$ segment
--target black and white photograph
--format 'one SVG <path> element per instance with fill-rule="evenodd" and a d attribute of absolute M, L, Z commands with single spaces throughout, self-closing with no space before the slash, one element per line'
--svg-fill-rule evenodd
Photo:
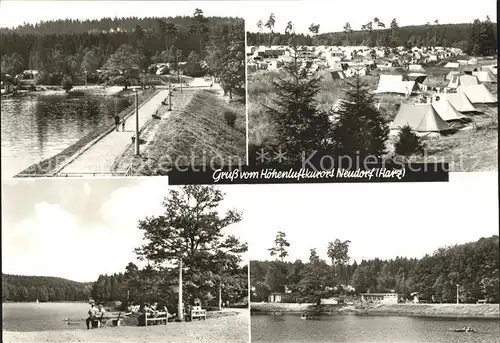
<path fill-rule="evenodd" d="M 244 21 L 227 2 L 183 1 L 2 1 L 0 5 L 0 26 L 2 141 L 2 179 L 14 177 L 88 177 L 165 175 L 171 169 L 198 166 L 246 164 L 245 36 Z"/>
<path fill-rule="evenodd" d="M 497 107 L 497 1 L 485 0 L 456 11 L 456 2 L 423 0 L 416 3 L 389 0 L 356 1 L 345 4 L 334 1 L 295 1 L 283 6 L 283 2 L 269 2 L 263 7 L 246 15 L 247 45 L 246 49 L 248 90 L 249 164 L 295 163 L 304 154 L 314 150 L 333 157 L 351 157 L 356 155 L 363 159 L 425 163 L 449 163 L 449 171 L 497 171 L 498 112 Z M 307 17 L 303 13 L 315 13 Z"/>
<path fill-rule="evenodd" d="M 421 343 L 425 342 L 468 343 L 499 342 L 499 253 L 497 192 L 490 188 L 497 178 L 497 173 L 483 173 L 479 179 L 472 173 L 462 173 L 449 183 L 397 184 L 268 185 L 247 191 L 248 205 L 243 212 L 257 214 L 266 220 L 255 223 L 249 233 L 251 322 L 252 343 L 327 343 L 338 342 L 361 343 Z"/>
<path fill-rule="evenodd" d="M 249 343 L 248 272 L 248 248 L 242 224 L 246 215 L 239 208 L 239 203 L 224 195 L 224 189 L 204 186 L 168 187 L 167 178 L 116 178 L 111 180 L 95 179 L 15 179 L 3 182 L 2 191 L 2 215 L 2 308 L 3 342 L 61 342 L 134 342 Z"/>

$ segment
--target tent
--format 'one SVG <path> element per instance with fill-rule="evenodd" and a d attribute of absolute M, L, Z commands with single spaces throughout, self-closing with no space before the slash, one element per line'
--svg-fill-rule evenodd
<path fill-rule="evenodd" d="M 455 62 L 449 62 L 443 67 L 448 68 L 454 69 L 455 68 L 459 68 L 460 64 L 461 63 Z"/>
<path fill-rule="evenodd" d="M 425 69 L 419 64 L 410 64 L 408 68 L 409 71 L 414 72 L 425 72 Z"/>
<path fill-rule="evenodd" d="M 459 120 L 465 118 L 465 116 L 455 109 L 450 102 L 438 96 L 432 103 L 432 105 L 434 109 L 441 118 L 445 121 Z"/>
<path fill-rule="evenodd" d="M 336 71 L 331 71 L 331 75 L 333 80 L 340 79 L 345 79 L 345 75 L 343 71 L 341 70 L 334 70 Z"/>
<path fill-rule="evenodd" d="M 409 73 L 407 76 L 409 81 L 415 81 L 419 83 L 423 83 L 424 81 L 427 77 L 427 75 L 422 73 Z"/>
<path fill-rule="evenodd" d="M 476 112 L 477 110 L 465 95 L 466 94 L 458 93 L 443 93 L 439 94 L 439 96 L 441 100 L 443 100 L 447 101 L 458 111 L 463 113 L 472 112 Z"/>
<path fill-rule="evenodd" d="M 497 100 L 485 86 L 484 84 L 479 84 L 477 85 L 471 85 L 459 87 L 457 90 L 459 94 L 460 93 L 464 94 L 469 100 L 473 104 L 492 104 L 497 103 Z"/>
<path fill-rule="evenodd" d="M 376 94 L 387 93 L 402 94 L 408 96 L 416 90 L 416 85 L 415 81 L 403 81 L 403 75 L 380 75 L 378 86 L 375 92 Z"/>
<path fill-rule="evenodd" d="M 477 77 L 478 81 L 482 83 L 496 83 L 497 81 L 495 77 L 491 71 L 488 70 L 485 70 L 481 71 L 473 72 L 472 74 Z"/>
<path fill-rule="evenodd" d="M 461 86 L 477 85 L 478 81 L 477 77 L 472 75 L 461 74 L 459 75 L 454 75 L 450 81 L 447 87 L 450 88 L 455 89 Z"/>
<path fill-rule="evenodd" d="M 451 81 L 453 77 L 453 76 L 458 75 L 461 73 L 458 71 L 450 71 L 446 76 L 446 80 Z"/>
<path fill-rule="evenodd" d="M 415 132 L 441 132 L 449 130 L 451 127 L 440 117 L 431 104 L 402 104 L 396 117 L 390 127 L 391 130 L 397 130 L 408 124 Z"/>

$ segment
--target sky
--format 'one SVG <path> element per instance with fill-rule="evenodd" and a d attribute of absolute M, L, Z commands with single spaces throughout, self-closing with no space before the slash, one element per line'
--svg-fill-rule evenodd
<path fill-rule="evenodd" d="M 192 15 L 196 7 L 202 9 L 206 16 L 232 16 L 244 17 L 246 21 L 246 29 L 253 32 L 257 31 L 256 23 L 261 19 L 265 22 L 272 12 L 276 16 L 275 32 L 283 32 L 288 21 L 293 21 L 296 33 L 307 33 L 310 23 L 320 24 L 320 32 L 328 32 L 341 31 L 346 22 L 350 22 L 353 29 L 358 29 L 376 16 L 388 26 L 392 19 L 396 18 L 400 26 L 413 25 L 420 25 L 437 20 L 441 23 L 470 23 L 476 18 L 485 19 L 487 15 L 496 23 L 496 0 L 478 0 L 462 9 L 455 0 L 423 0 L 413 3 L 395 0 L 380 0 L 376 1 L 362 0 L 341 1 L 335 0 L 242 1 L 238 0 L 232 1 L 92 1 L 88 0 L 76 1 L 36 1 L 2 0 L 0 4 L 0 27 L 11 27 L 19 25 L 24 22 L 33 23 L 63 18 L 82 19 L 95 19 L 105 17 L 152 16 L 161 16 Z M 27 1 L 29 8 L 27 12 Z"/>
<path fill-rule="evenodd" d="M 137 229 L 137 224 L 140 219 L 165 213 L 161 205 L 169 189 L 166 177 L 154 177 L 143 179 L 92 179 L 88 180 L 76 179 L 46 179 L 11 181 L 3 182 L 2 191 L 2 272 L 9 274 L 49 276 L 55 276 L 83 282 L 95 281 L 100 274 L 122 272 L 129 262 L 139 263 L 133 251 L 143 243 L 142 232 Z M 227 231 L 241 238 L 240 233 L 228 227 Z M 223 204 L 221 210 L 225 211 L 228 206 Z"/>
<path fill-rule="evenodd" d="M 227 228 L 225 232 L 233 234 L 249 244 L 249 251 L 243 259 L 271 260 L 268 249 L 272 247 L 277 231 L 284 231 L 290 244 L 288 261 L 308 259 L 310 249 L 315 248 L 320 256 L 326 260 L 327 243 L 336 239 L 351 240 L 349 255 L 355 261 L 374 258 L 389 259 L 399 256 L 419 258 L 444 246 L 469 242 L 498 234 L 498 213 L 497 172 L 482 173 L 451 173 L 449 183 L 403 183 L 284 185 L 231 185 L 219 187 L 226 194 L 219 211 L 235 209 L 242 213 L 242 221 Z M 136 228 L 139 219 L 164 213 L 161 204 L 169 189 L 166 177 L 121 179 L 28 179 L 4 181 L 2 191 L 2 273 L 23 275 L 57 276 L 77 281 L 95 281 L 99 274 L 123 272 L 126 265 L 137 258 L 132 250 L 142 244 L 142 233 Z"/>

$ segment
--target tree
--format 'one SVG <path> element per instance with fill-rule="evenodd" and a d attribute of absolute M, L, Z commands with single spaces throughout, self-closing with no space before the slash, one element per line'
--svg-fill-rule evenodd
<path fill-rule="evenodd" d="M 290 244 L 286 239 L 286 234 L 279 230 L 274 241 L 274 246 L 267 251 L 270 251 L 270 256 L 274 256 L 278 257 L 283 263 L 284 258 L 288 256 L 288 251 L 286 250 L 290 245 Z"/>
<path fill-rule="evenodd" d="M 14 76 L 20 73 L 24 70 L 24 61 L 22 57 L 18 54 L 14 52 L 11 56 L 5 55 L 2 56 L 1 61 L 1 67 L 2 73 L 5 73 Z"/>
<path fill-rule="evenodd" d="M 484 22 L 482 22 L 478 19 L 475 19 L 471 26 L 470 35 L 468 41 L 467 40 L 466 52 L 472 55 L 481 56 L 485 56 L 492 55 L 497 49 L 496 33 L 493 28 L 493 24 L 488 16 Z"/>
<path fill-rule="evenodd" d="M 289 21 L 288 20 L 287 25 L 285 29 L 285 34 L 288 35 L 292 33 L 293 29 L 293 25 L 291 21 Z"/>
<path fill-rule="evenodd" d="M 191 24 L 189 26 L 189 32 L 198 36 L 199 42 L 200 54 L 203 58 L 203 41 L 205 40 L 206 36 L 210 29 L 205 25 L 208 23 L 208 19 L 204 15 L 203 10 L 196 8 L 193 16 Z"/>
<path fill-rule="evenodd" d="M 267 21 L 264 26 L 268 28 L 269 30 L 269 36 L 268 45 L 271 46 L 271 38 L 274 32 L 273 31 L 275 24 L 275 14 L 273 13 L 271 13 Z"/>
<path fill-rule="evenodd" d="M 210 74 L 215 77 L 216 81 L 220 82 L 225 93 L 229 93 L 230 100 L 232 97 L 234 88 L 241 88 L 245 83 L 245 47 L 243 25 L 229 25 L 224 27 L 223 31 L 225 34 L 221 37 L 211 39 L 207 48 L 206 59 L 207 67 Z"/>
<path fill-rule="evenodd" d="M 68 93 L 73 87 L 72 81 L 70 76 L 66 75 L 63 79 L 61 85 L 64 90 Z"/>
<path fill-rule="evenodd" d="M 394 145 L 396 154 L 404 156 L 410 156 L 416 154 L 423 154 L 425 147 L 425 145 L 422 140 L 412 129 L 408 124 L 399 129 L 397 140 Z"/>
<path fill-rule="evenodd" d="M 350 46 L 350 36 L 352 32 L 351 24 L 348 22 L 346 22 L 346 23 L 343 28 L 343 29 L 346 34 L 346 39 L 349 43 Z"/>
<path fill-rule="evenodd" d="M 125 89 L 127 89 L 130 81 L 129 81 L 135 71 L 138 71 L 140 67 L 140 55 L 131 46 L 127 45 L 122 45 L 112 54 L 106 62 L 103 67 L 103 71 L 110 77 L 116 77 L 120 76 L 124 78 Z"/>
<path fill-rule="evenodd" d="M 188 56 L 187 61 L 186 75 L 193 76 L 199 76 L 199 75 L 201 71 L 200 62 L 200 58 L 198 54 L 194 50 L 190 52 Z"/>
<path fill-rule="evenodd" d="M 397 31 L 399 28 L 398 24 L 396 20 L 396 18 L 393 18 L 390 25 L 391 31 L 391 35 L 393 46 L 396 46 L 396 37 Z"/>
<path fill-rule="evenodd" d="M 343 270 L 345 266 L 349 261 L 348 251 L 351 241 L 347 240 L 342 242 L 338 238 L 333 242 L 328 242 L 327 254 L 330 259 L 333 266 L 340 270 L 340 276 L 339 281 L 344 283 L 342 284 L 347 284 L 349 280 L 348 276 L 344 276 Z"/>
<path fill-rule="evenodd" d="M 82 60 L 81 66 L 81 70 L 85 73 L 91 73 L 91 74 L 95 73 L 98 68 L 98 61 L 93 52 L 91 51 L 87 51 L 89 52 L 86 52 Z"/>
<path fill-rule="evenodd" d="M 348 88 L 345 92 L 340 107 L 337 112 L 338 118 L 335 124 L 333 139 L 337 156 L 355 156 L 357 153 L 362 159 L 367 157 L 379 159 L 385 154 L 385 144 L 388 138 L 389 133 L 389 129 L 386 121 L 378 110 L 374 106 L 374 97 L 366 83 L 362 81 L 357 72 L 352 82 L 347 82 Z"/>
<path fill-rule="evenodd" d="M 284 150 L 292 162 L 297 161 L 302 154 L 320 150 L 328 150 L 329 146 L 330 126 L 328 115 L 317 108 L 315 98 L 320 90 L 320 83 L 321 77 L 312 71 L 312 63 L 308 62 L 304 65 L 299 61 L 297 52 L 298 48 L 292 36 L 292 61 L 285 63 L 283 69 L 284 73 L 271 82 L 274 95 L 271 99 L 271 105 L 263 105 L 277 132 L 275 146 L 268 146 L 269 150 L 278 147 Z"/>
<path fill-rule="evenodd" d="M 160 270 L 166 266 L 178 265 L 179 275 L 179 306 L 182 306 L 182 272 L 185 268 L 188 272 L 185 282 L 187 288 L 193 294 L 197 289 L 199 294 L 204 287 L 212 288 L 218 280 L 214 275 L 221 275 L 220 264 L 216 262 L 221 260 L 221 256 L 227 257 L 241 254 L 247 250 L 247 245 L 232 235 L 226 235 L 222 232 L 227 227 L 241 220 L 241 214 L 234 210 L 228 210 L 225 215 L 219 214 L 218 208 L 223 198 L 222 192 L 218 188 L 207 186 L 184 186 L 180 190 L 174 189 L 169 192 L 169 198 L 164 200 L 163 204 L 166 214 L 155 217 L 149 217 L 139 222 L 139 229 L 143 231 L 146 243 L 136 250 L 140 259 L 146 259 L 151 263 L 151 267 Z"/>

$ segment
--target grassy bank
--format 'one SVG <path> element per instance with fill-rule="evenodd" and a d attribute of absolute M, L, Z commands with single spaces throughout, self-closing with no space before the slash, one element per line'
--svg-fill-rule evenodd
<path fill-rule="evenodd" d="M 172 111 L 158 122 L 153 132 L 149 136 L 140 157 L 132 160 L 134 175 L 160 175 L 165 174 L 169 167 L 176 165 L 182 166 L 191 165 L 199 166 L 222 162 L 226 163 L 230 159 L 235 160 L 240 159 L 244 164 L 246 160 L 246 131 L 245 108 L 241 102 L 236 101 L 228 103 L 225 99 L 208 90 L 195 91 L 188 103 L 181 109 Z M 235 118 L 234 126 L 230 125 L 225 118 L 229 115 Z"/>
<path fill-rule="evenodd" d="M 19 173 L 14 177 L 23 177 L 27 176 L 31 177 L 38 176 L 44 176 L 49 175 L 60 166 L 68 159 L 78 152 L 78 151 L 113 127 L 113 125 L 102 125 L 97 127 L 91 132 L 76 142 L 59 153 L 51 157 L 32 165 Z M 158 92 L 154 90 L 144 90 L 139 95 L 139 103 L 140 105 Z M 135 104 L 132 103 L 128 108 L 119 113 L 120 119 L 129 116 L 135 108 Z M 127 96 L 127 94 L 123 92 L 122 96 Z"/>
<path fill-rule="evenodd" d="M 411 316 L 434 317 L 453 317 L 476 318 L 500 318 L 500 309 L 499 304 L 395 304 L 391 305 L 387 304 L 380 304 L 365 309 L 365 313 L 369 315 L 392 315 Z"/>

